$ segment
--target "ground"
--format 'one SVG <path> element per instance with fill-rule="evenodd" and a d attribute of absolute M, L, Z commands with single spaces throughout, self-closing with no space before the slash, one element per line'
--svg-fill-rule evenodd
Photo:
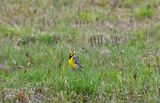
<path fill-rule="evenodd" d="M 0 7 L 0 102 L 36 103 L 59 102 L 87 102 L 91 103 L 122 102 L 141 102 L 158 103 L 160 96 L 160 44 L 160 0 L 67 0 L 27 0 L 23 1 L 19 0 L 1 0 Z M 73 71 L 68 64 L 68 59 L 70 48 L 75 48 L 76 54 L 79 58 L 81 63 L 84 67 L 84 71 Z"/>

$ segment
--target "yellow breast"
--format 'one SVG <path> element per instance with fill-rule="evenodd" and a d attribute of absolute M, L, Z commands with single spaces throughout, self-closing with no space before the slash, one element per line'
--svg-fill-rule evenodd
<path fill-rule="evenodd" d="M 71 67 L 71 68 L 75 70 L 76 68 L 76 63 L 75 65 L 74 60 L 72 56 L 70 60 L 69 58 L 69 64 Z"/>

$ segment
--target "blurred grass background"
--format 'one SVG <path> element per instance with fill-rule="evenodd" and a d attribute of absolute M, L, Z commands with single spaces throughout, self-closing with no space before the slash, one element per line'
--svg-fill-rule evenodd
<path fill-rule="evenodd" d="M 120 102 L 146 102 L 157 103 L 160 96 L 160 45 L 159 47 L 160 41 L 160 0 L 66 0 L 14 0 L 0 0 L 0 80 L 0 102 L 39 102 L 89 102 L 93 103 Z M 85 70 L 81 72 L 79 71 L 75 72 L 71 70 L 68 64 L 68 59 L 69 51 L 72 47 L 76 49 L 76 54 L 80 59 L 81 64 L 85 67 Z"/>

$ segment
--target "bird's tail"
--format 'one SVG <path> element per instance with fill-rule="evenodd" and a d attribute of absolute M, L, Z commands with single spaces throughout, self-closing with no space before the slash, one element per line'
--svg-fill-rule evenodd
<path fill-rule="evenodd" d="M 81 71 L 84 70 L 84 67 L 80 65 L 79 64 L 79 68 Z"/>

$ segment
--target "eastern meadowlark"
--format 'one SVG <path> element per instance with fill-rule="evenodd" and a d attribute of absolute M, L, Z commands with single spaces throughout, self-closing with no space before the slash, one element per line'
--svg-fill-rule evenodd
<path fill-rule="evenodd" d="M 85 68 L 79 64 L 79 59 L 75 56 L 75 52 L 73 48 L 72 50 L 71 48 L 69 56 L 69 62 L 68 60 L 69 64 L 73 70 L 79 70 L 77 69 L 82 70 Z"/>

